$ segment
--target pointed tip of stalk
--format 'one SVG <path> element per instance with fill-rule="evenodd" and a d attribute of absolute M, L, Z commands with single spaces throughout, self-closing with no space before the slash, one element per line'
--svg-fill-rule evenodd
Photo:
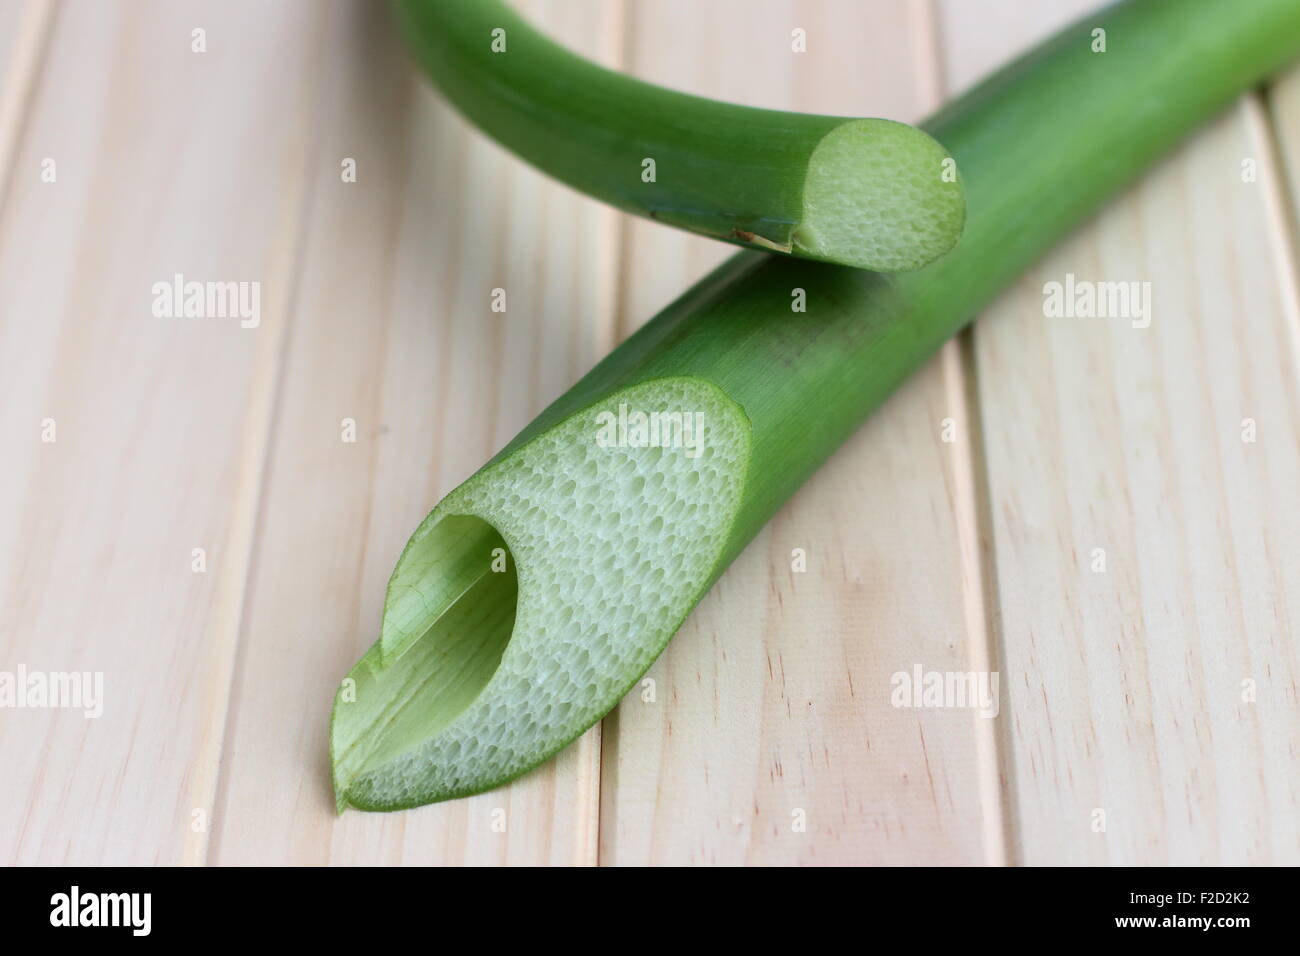
<path fill-rule="evenodd" d="M 513 779 L 550 757 L 606 714 L 643 674 L 716 575 L 741 500 L 749 457 L 749 423 L 744 411 L 711 382 L 684 377 L 658 379 L 624 389 L 569 417 L 475 475 L 445 498 L 416 531 L 398 563 L 389 588 L 398 654 L 386 653 L 381 638 L 355 666 L 337 695 L 330 728 L 330 753 L 337 807 L 371 811 L 400 809 L 477 793 Z M 470 573 L 484 562 L 484 549 L 499 540 L 504 548 L 500 563 L 483 574 Z"/>
<path fill-rule="evenodd" d="M 840 123 L 820 140 L 809 161 L 803 195 L 803 218 L 792 234 L 793 254 L 887 273 L 917 270 L 950 250 L 958 241 L 966 218 L 965 194 L 954 162 L 942 145 L 920 129 L 888 120 L 864 119 Z"/>

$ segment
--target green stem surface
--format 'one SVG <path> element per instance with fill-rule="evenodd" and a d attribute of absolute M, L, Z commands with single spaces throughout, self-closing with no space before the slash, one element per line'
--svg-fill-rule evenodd
<path fill-rule="evenodd" d="M 566 51 L 536 31 L 498 0 L 400 0 L 397 6 L 401 28 L 420 63 L 446 95 L 473 122 L 524 159 L 575 188 L 632 213 L 734 243 L 802 257 L 891 272 L 916 269 L 950 249 L 960 235 L 964 214 L 963 190 L 943 148 L 922 130 L 892 121 L 801 114 L 737 106 L 661 88 L 600 67 Z"/>
<path fill-rule="evenodd" d="M 340 808 L 393 809 L 474 793 L 504 783 L 555 753 L 615 705 L 658 654 L 694 604 L 781 504 L 897 385 L 1052 244 L 1199 123 L 1300 53 L 1300 1 L 1136 0 L 1095 13 L 1009 66 L 946 108 L 926 126 L 950 148 L 965 176 L 970 213 L 960 246 L 922 271 L 895 277 L 745 252 L 724 264 L 626 341 L 435 509 L 413 536 L 392 577 L 381 640 L 352 673 L 369 704 L 337 703 L 332 736 Z M 701 447 L 604 447 L 597 428 L 622 409 L 697 412 L 709 423 Z M 501 577 L 450 570 L 446 562 L 488 561 L 488 554 L 454 558 L 454 519 L 475 521 L 469 552 L 484 552 L 499 534 L 519 573 L 514 590 Z M 468 618 L 513 600 L 515 617 L 465 643 L 436 636 L 449 607 Z M 373 716 L 400 699 L 405 719 Z M 1107 53 L 1093 52 L 1093 30 L 1105 29 Z M 806 295 L 807 313 L 790 313 L 796 289 Z M 461 582 L 478 580 L 458 603 L 447 604 Z M 445 648 L 453 664 L 442 670 L 428 662 Z M 456 693 L 425 693 L 422 686 L 441 681 Z"/>

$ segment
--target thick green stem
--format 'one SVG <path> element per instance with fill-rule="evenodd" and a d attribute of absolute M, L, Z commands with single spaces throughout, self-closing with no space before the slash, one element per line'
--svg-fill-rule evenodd
<path fill-rule="evenodd" d="M 416 531 L 394 572 L 381 642 L 352 673 L 376 698 L 402 694 L 432 652 L 415 628 L 396 595 L 415 591 L 440 604 L 446 570 L 429 573 L 446 547 L 437 543 L 454 515 L 474 515 L 499 533 L 518 568 L 516 617 L 498 667 L 491 662 L 506 632 L 483 638 L 491 650 L 451 697 L 417 696 L 423 715 L 395 734 L 355 705 L 337 704 L 333 736 L 339 804 L 389 810 L 476 792 L 504 783 L 553 754 L 617 703 L 671 637 L 696 601 L 789 495 L 901 381 L 1058 238 L 1203 120 L 1300 52 L 1300 0 L 1136 0 L 1092 15 L 956 101 L 927 126 L 950 147 L 964 173 L 970 217 L 960 246 L 920 272 L 894 277 L 746 252 L 730 260 L 645 326 L 542 414 L 477 474 L 447 497 Z M 698 413 L 707 424 L 705 441 L 652 447 L 600 441 L 602 422 L 627 410 Z M 791 302 L 802 290 L 808 312 L 791 314 Z M 1104 30 L 1106 52 L 1092 52 L 1097 29 Z M 359 755 L 340 765 L 340 751 Z"/>
<path fill-rule="evenodd" d="M 632 213 L 731 242 L 802 257 L 891 272 L 918 268 L 951 248 L 960 234 L 965 211 L 961 186 L 942 147 L 919 129 L 886 120 L 818 116 L 742 107 L 667 90 L 600 67 L 571 54 L 531 28 L 498 0 L 399 0 L 399 22 L 417 58 L 450 100 L 474 123 L 529 162 L 574 187 Z"/>

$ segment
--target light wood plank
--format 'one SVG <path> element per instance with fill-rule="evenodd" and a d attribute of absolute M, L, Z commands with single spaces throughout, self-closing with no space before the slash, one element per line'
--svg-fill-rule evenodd
<path fill-rule="evenodd" d="M 102 673 L 104 714 L 96 720 L 70 710 L 6 710 L 0 729 L 7 800 L 0 802 L 0 860 L 19 863 L 139 864 L 199 861 L 208 840 L 193 810 L 210 813 L 265 433 L 286 287 L 304 204 L 295 182 L 304 162 L 313 4 L 105 3 L 75 0 L 62 4 L 18 149 L 0 228 L 0 438 L 8 452 L 0 472 L 0 669 Z M 239 318 L 165 319 L 153 315 L 154 284 L 179 273 L 200 281 L 261 281 L 261 326 L 242 329 Z M 191 52 L 191 29 L 207 29 L 208 53 Z M 206 550 L 206 572 L 192 571 L 194 548 Z M 40 179 L 45 158 L 55 160 L 56 181 Z"/>
<path fill-rule="evenodd" d="M 1195 864 L 1296 863 L 1300 858 L 1296 634 L 1300 611 L 1296 350 L 1269 210 L 1270 145 L 1256 106 L 1247 101 L 1220 119 L 1033 270 L 978 322 L 975 332 L 979 404 L 983 417 L 1002 649 L 1008 695 L 1003 728 L 1009 743 L 1008 789 L 1016 823 L 1015 860 L 1031 864 Z M 1052 29 L 1083 2 L 1041 6 L 1000 0 L 977 8 L 957 1 L 943 7 L 953 79 L 962 86 L 1013 49 Z M 1085 281 L 1149 281 L 1153 301 L 1150 327 L 1134 328 L 1131 319 L 1045 319 L 1043 285 L 1069 273 Z M 1259 160 L 1260 181 L 1242 182 L 1244 158 Z M 1258 441 L 1243 442 L 1243 419 L 1257 422 Z M 1095 549 L 1105 549 L 1105 572 L 1094 572 Z M 1253 681 L 1257 700 L 1243 699 L 1245 681 Z"/>
<path fill-rule="evenodd" d="M 965 452 L 940 440 L 941 420 L 967 421 L 956 350 L 911 380 L 785 508 L 724 576 L 648 674 L 657 682 L 655 703 L 634 692 L 606 722 L 601 855 L 603 863 L 976 863 L 1000 861 L 1002 836 L 991 734 L 973 712 L 892 708 L 890 675 L 914 668 L 964 671 L 983 666 L 983 628 L 972 491 Z M 708 95 L 773 107 L 915 119 L 937 104 L 939 82 L 926 3 L 671 2 L 636 7 L 631 68 L 641 76 Z M 624 320 L 630 330 L 732 250 L 648 224 L 634 223 L 625 266 Z M 791 30 L 807 30 L 807 53 L 791 52 Z M 807 573 L 792 572 L 794 548 L 807 552 Z M 796 811 L 806 814 L 806 832 L 793 832 Z"/>
<path fill-rule="evenodd" d="M 292 337 L 253 575 L 254 596 L 244 634 L 214 859 L 220 863 L 595 863 L 598 802 L 599 729 L 538 770 L 489 794 L 397 814 L 334 813 L 326 760 L 328 713 L 337 684 L 378 633 L 385 582 L 409 534 L 428 510 L 609 349 L 613 331 L 613 296 L 618 236 L 613 212 L 546 179 L 468 128 L 404 62 L 390 24 L 366 2 L 337 7 L 330 44 L 332 114 L 312 159 L 313 214 L 299 282 Z M 551 1 L 524 6 L 538 25 L 582 52 L 612 64 L 621 52 L 621 22 L 608 5 Z M 358 161 L 358 183 L 341 183 L 340 160 L 349 155 Z M 493 288 L 507 290 L 507 313 L 489 311 Z M 356 421 L 356 443 L 340 440 L 345 417 Z M 505 810 L 505 833 L 492 829 L 496 810 Z"/>
<path fill-rule="evenodd" d="M 29 114 L 34 91 L 41 72 L 57 7 L 55 0 L 14 0 L 0 6 L 0 209 L 2 209 L 8 178 L 13 172 L 14 156 Z"/>
<path fill-rule="evenodd" d="M 1262 181 L 1269 195 L 1267 202 L 1270 212 L 1274 213 L 1272 227 L 1282 240 L 1277 244 L 1279 254 L 1279 274 L 1290 277 L 1282 282 L 1282 291 L 1292 334 L 1292 349 L 1300 355 L 1300 67 L 1294 67 L 1275 81 L 1267 91 L 1267 109 L 1268 135 L 1272 138 L 1279 176 Z"/>
<path fill-rule="evenodd" d="M 335 683 L 376 632 L 387 573 L 418 518 L 614 344 L 731 250 L 609 212 L 532 172 L 466 128 L 403 63 L 386 13 L 362 2 L 121 3 L 26 0 L 0 10 L 0 283 L 0 441 L 0 670 L 102 671 L 106 712 L 4 711 L 0 758 L 11 799 L 0 804 L 0 861 L 22 863 L 594 863 L 637 863 L 1002 862 L 1004 797 L 1013 816 L 1011 860 L 1035 863 L 1300 863 L 1300 724 L 1297 701 L 1300 349 L 1294 206 L 1300 185 L 1300 71 L 1233 111 L 1029 275 L 977 327 L 971 383 L 957 346 L 914 378 L 794 500 L 724 577 L 653 669 L 658 701 L 625 700 L 599 730 L 509 789 L 399 815 L 332 814 L 325 754 L 326 719 Z M 552 0 L 524 5 L 547 31 L 613 66 L 621 62 L 625 24 L 633 71 L 671 86 L 763 105 L 916 118 L 933 106 L 944 81 L 959 89 L 1089 3 L 941 2 L 937 39 L 924 1 L 772 0 L 611 4 Z M 994 618 L 1005 697 L 1002 718 L 890 707 L 894 671 L 987 669 L 987 618 Z M 1149 330 L 1101 320 L 1044 320 L 1041 285 L 1064 276 L 1152 281 L 1156 314 Z M 261 323 L 153 318 L 151 285 L 179 271 L 197 279 L 261 281 Z M 509 290 L 507 316 L 486 309 L 496 286 Z M 358 159 L 359 183 L 340 182 L 342 157 Z M 209 53 L 189 52 L 193 27 L 208 30 Z M 808 54 L 789 52 L 793 27 L 808 30 Z M 1090 572 L 1091 548 L 1106 547 L 1107 573 Z M 807 550 L 808 573 L 791 573 L 792 548 Z M 57 160 L 58 183 L 39 181 L 44 158 Z M 944 417 L 956 419 L 958 442 L 939 441 Z M 1092 809 L 1107 810 L 1107 832 L 1090 832 Z M 341 419 L 357 420 L 357 442 L 341 442 Z M 791 810 L 807 812 L 808 833 L 791 832 Z M 207 572 L 191 572 L 192 548 L 206 549 Z M 1255 419 L 1258 441 L 1241 442 L 1241 419 Z M 1241 160 L 1256 159 L 1260 177 L 1243 184 Z M 42 419 L 55 419 L 58 441 L 41 442 Z M 976 513 L 987 510 L 990 539 L 979 541 Z"/>

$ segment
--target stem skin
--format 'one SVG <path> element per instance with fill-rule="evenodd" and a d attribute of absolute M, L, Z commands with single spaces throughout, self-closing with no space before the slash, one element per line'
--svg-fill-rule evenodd
<path fill-rule="evenodd" d="M 718 575 L 796 489 L 898 385 L 1056 241 L 1217 110 L 1300 54 L 1300 0 L 1253 0 L 1245 5 L 1212 0 L 1129 0 L 1087 16 L 1032 52 L 1003 68 L 924 124 L 953 154 L 966 183 L 968 214 L 964 237 L 954 250 L 920 271 L 891 276 L 748 253 L 731 258 L 639 330 L 533 422 L 502 453 L 618 387 L 666 375 L 692 375 L 710 381 L 743 408 L 753 425 L 753 448 L 745 500 Z M 806 289 L 807 314 L 789 312 L 793 288 Z M 1092 53 L 1092 30 L 1106 29 L 1108 53 Z"/>
<path fill-rule="evenodd" d="M 748 252 L 729 260 L 648 323 L 548 408 L 461 489 L 527 451 L 526 445 L 627 388 L 670 380 L 701 383 L 735 403 L 749 430 L 742 491 L 714 561 L 685 606 L 698 600 L 781 504 L 903 380 L 1055 241 L 1194 127 L 1300 53 L 1300 0 L 1257 0 L 1242 5 L 1214 0 L 1131 0 L 1088 17 L 995 75 L 942 111 L 927 127 L 947 143 L 965 175 L 970 214 L 963 242 L 920 272 L 891 276 Z M 547 737 L 530 757 L 501 773 L 463 765 L 465 782 L 452 787 L 414 786 L 393 799 L 373 799 L 371 791 L 386 780 L 382 768 L 340 800 L 366 809 L 392 809 L 479 792 L 507 782 L 555 753 L 619 700 L 613 693 L 589 704 L 583 726 Z M 637 667 L 620 670 L 605 683 L 627 690 L 647 666 L 639 658 Z M 806 290 L 807 313 L 790 314 L 794 289 Z M 1092 30 L 1105 29 L 1108 53 L 1092 53 Z M 651 660 L 675 630 L 677 618 L 649 650 Z"/>
<path fill-rule="evenodd" d="M 471 121 L 522 158 L 565 183 L 628 212 L 733 243 L 802 257 L 894 272 L 917 268 L 951 248 L 960 235 L 965 209 L 960 183 L 942 178 L 946 151 L 921 130 L 887 120 L 865 120 L 751 108 L 702 98 L 648 84 L 584 60 L 544 37 L 498 0 L 398 0 L 398 24 L 420 64 L 450 100 Z M 504 50 L 492 51 L 494 31 L 503 31 Z M 650 182 L 643 163 L 649 158 L 656 165 Z M 830 177 L 813 175 L 815 168 L 832 170 Z M 861 207 L 862 216 L 854 219 L 851 207 Z"/>

